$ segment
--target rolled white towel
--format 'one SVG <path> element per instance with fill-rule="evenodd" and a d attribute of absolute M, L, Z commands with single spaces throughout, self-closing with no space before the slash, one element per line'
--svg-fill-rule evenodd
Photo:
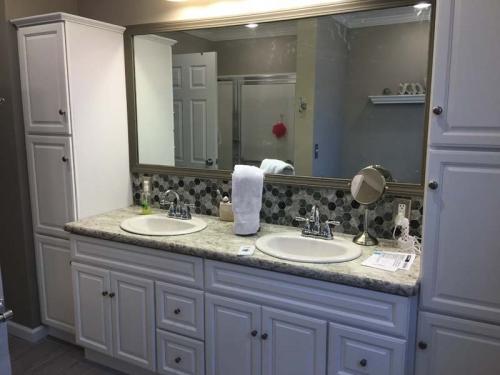
<path fill-rule="evenodd" d="M 261 163 L 260 168 L 267 174 L 274 174 L 291 175 L 295 175 L 295 171 L 293 165 L 290 164 L 278 159 L 264 159 Z"/>
<path fill-rule="evenodd" d="M 260 227 L 260 212 L 262 205 L 262 196 L 264 173 L 261 169 L 253 166 L 240 165 L 236 165 L 232 177 L 232 206 L 234 217 L 234 233 L 240 235 L 248 235 L 257 233 Z"/>

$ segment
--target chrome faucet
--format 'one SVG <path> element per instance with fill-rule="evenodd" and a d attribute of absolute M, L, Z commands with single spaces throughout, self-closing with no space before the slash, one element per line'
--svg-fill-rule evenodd
<path fill-rule="evenodd" d="M 183 203 L 180 199 L 179 194 L 175 191 L 170 189 L 163 193 L 160 197 L 160 207 L 166 207 L 167 196 L 170 194 L 174 194 L 175 198 L 171 203 L 169 207 L 168 216 L 172 218 L 175 218 L 183 220 L 189 220 L 192 218 L 191 211 L 191 205 L 187 205 Z"/>
<path fill-rule="evenodd" d="M 335 226 L 339 225 L 340 222 L 331 220 L 327 220 L 324 224 L 321 223 L 320 218 L 320 214 L 319 207 L 315 204 L 312 208 L 312 212 L 310 218 L 296 217 L 295 219 L 296 221 L 305 223 L 301 233 L 305 237 L 321 238 L 322 239 L 331 240 L 335 237 L 333 235 Z"/>

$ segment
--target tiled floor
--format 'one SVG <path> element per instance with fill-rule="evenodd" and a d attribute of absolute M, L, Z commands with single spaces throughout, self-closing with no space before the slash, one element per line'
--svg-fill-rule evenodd
<path fill-rule="evenodd" d="M 9 347 L 10 351 L 13 375 L 66 375 L 120 375 L 121 373 L 90 362 L 86 360 L 82 349 L 78 347 L 50 337 L 48 337 L 34 344 L 13 336 L 9 336 Z"/>

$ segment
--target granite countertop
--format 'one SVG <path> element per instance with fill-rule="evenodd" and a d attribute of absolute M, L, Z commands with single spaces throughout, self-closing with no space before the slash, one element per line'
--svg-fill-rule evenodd
<path fill-rule="evenodd" d="M 120 224 L 123 220 L 139 214 L 141 208 L 131 207 L 113 211 L 78 221 L 65 224 L 65 230 L 70 233 L 118 242 L 136 245 L 170 252 L 239 264 L 274 271 L 356 287 L 403 296 L 412 296 L 418 294 L 420 266 L 420 256 L 417 257 L 409 271 L 401 270 L 390 272 L 360 265 L 373 251 L 375 247 L 366 247 L 360 257 L 349 262 L 320 264 L 293 262 L 276 258 L 263 253 L 257 249 L 252 256 L 242 257 L 236 255 L 241 245 L 253 245 L 258 237 L 271 233 L 299 230 L 295 228 L 268 224 L 262 224 L 260 232 L 256 235 L 245 237 L 234 235 L 232 229 L 233 223 L 220 221 L 218 217 L 197 215 L 207 222 L 207 228 L 202 231 L 190 234 L 177 236 L 146 236 L 129 233 L 120 228 Z M 389 240 L 376 247 L 390 251 L 399 251 L 392 247 Z M 155 210 L 155 213 L 162 213 L 165 211 Z"/>

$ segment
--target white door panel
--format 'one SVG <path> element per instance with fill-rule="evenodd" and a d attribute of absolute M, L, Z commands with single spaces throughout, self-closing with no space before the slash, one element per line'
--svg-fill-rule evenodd
<path fill-rule="evenodd" d="M 39 289 L 42 322 L 48 325 L 74 334 L 74 310 L 70 258 L 70 245 L 68 240 L 36 235 L 35 240 L 38 285 Z"/>
<path fill-rule="evenodd" d="M 115 272 L 111 272 L 111 290 L 110 294 L 112 302 L 113 330 L 113 351 L 114 357 L 148 369 L 154 370 L 156 366 L 155 345 L 154 281 L 150 280 Z"/>
<path fill-rule="evenodd" d="M 500 12 L 500 0 L 485 0 L 480 2 L 480 7 L 477 2 L 466 0 L 441 0 L 436 2 L 436 22 L 431 100 L 432 106 L 441 106 L 444 110 L 439 116 L 431 112 L 430 118 L 429 137 L 431 145 L 451 145 L 500 147 L 500 107 L 498 103 L 498 90 L 500 86 L 500 73 L 497 62 L 500 61 L 500 24 L 497 19 Z"/>
<path fill-rule="evenodd" d="M 66 223 L 75 220 L 74 193 L 71 137 L 46 136 L 26 136 L 27 145 L 28 167 L 34 229 L 36 233 L 52 235 L 60 237 L 67 237 L 68 235 L 63 228 Z"/>
<path fill-rule="evenodd" d="M 217 144 L 217 55 L 214 51 L 204 53 L 173 55 L 174 117 L 176 166 L 200 168 L 216 168 L 217 154 L 218 149 Z"/>
<path fill-rule="evenodd" d="M 206 356 L 207 360 L 206 367 L 207 375 L 261 375 L 261 346 L 260 337 L 261 315 L 261 307 L 254 304 L 213 295 L 207 294 L 205 298 L 206 316 Z"/>
<path fill-rule="evenodd" d="M 423 248 L 422 289 L 421 298 L 422 308 L 478 320 L 500 323 L 500 274 L 498 270 L 498 229 L 500 206 L 500 153 L 495 152 L 430 150 L 428 158 L 427 178 L 438 183 L 437 190 L 427 190 L 425 197 L 425 210 Z"/>
<path fill-rule="evenodd" d="M 262 351 L 262 359 L 263 375 L 324 375 L 326 370 L 327 322 L 313 318 L 270 308 L 262 307 Z"/>
<path fill-rule="evenodd" d="M 109 294 L 110 286 L 110 272 L 101 268 L 84 265 L 73 262 L 72 267 L 75 308 L 75 320 L 76 342 L 82 346 L 108 355 L 112 355 L 112 341 L 111 306 Z"/>
<path fill-rule="evenodd" d="M 69 115 L 69 100 L 68 96 L 64 23 L 53 23 L 51 24 L 20 28 L 18 34 L 21 82 L 25 125 L 26 131 L 30 133 L 57 134 L 70 134 Z"/>
<path fill-rule="evenodd" d="M 500 374 L 500 327 L 492 325 L 455 318 L 447 316 L 429 313 L 420 313 L 418 327 L 418 342 L 423 349 L 417 349 L 415 375 L 487 375 Z"/>

